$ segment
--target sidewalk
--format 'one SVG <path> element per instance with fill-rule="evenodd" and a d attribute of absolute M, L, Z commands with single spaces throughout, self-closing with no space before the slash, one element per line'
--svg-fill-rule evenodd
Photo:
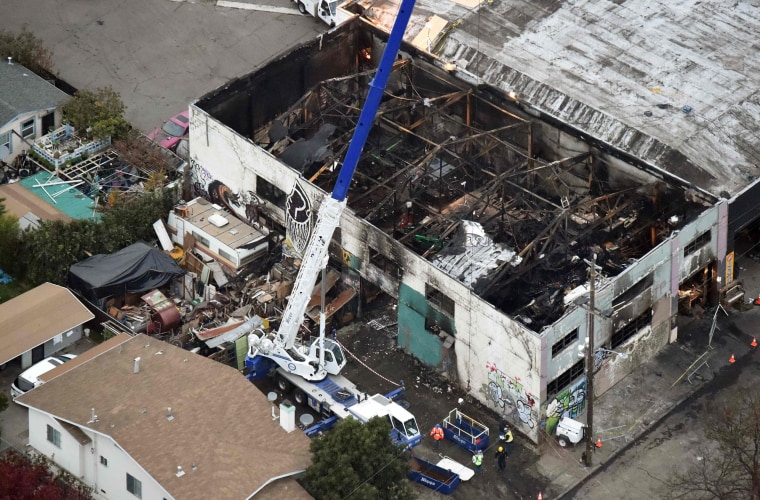
<path fill-rule="evenodd" d="M 750 355 L 752 336 L 748 332 L 754 331 L 760 319 L 760 306 L 745 306 L 747 311 L 729 310 L 729 317 L 719 311 L 717 326 L 711 349 L 706 348 L 714 311 L 709 311 L 702 320 L 686 318 L 679 322 L 678 341 L 663 348 L 658 355 L 639 366 L 636 370 L 594 401 L 594 441 L 601 437 L 602 447 L 596 449 L 593 460 L 594 466 L 589 469 L 580 464 L 581 454 L 585 449 L 583 443 L 568 449 L 560 448 L 555 439 L 546 439 L 540 446 L 536 472 L 550 481 L 542 489 L 543 499 L 572 498 L 573 491 L 596 473 L 607 462 L 632 445 L 681 404 L 702 389 L 727 365 L 733 353 L 738 364 Z M 687 381 L 690 366 L 706 351 L 707 364 L 702 366 Z"/>

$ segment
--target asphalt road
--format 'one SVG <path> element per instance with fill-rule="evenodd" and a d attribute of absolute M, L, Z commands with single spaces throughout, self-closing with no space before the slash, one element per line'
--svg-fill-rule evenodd
<path fill-rule="evenodd" d="M 676 408 L 671 414 L 634 441 L 628 449 L 609 462 L 580 488 L 566 498 L 590 500 L 599 500 L 613 498 L 624 500 L 633 500 L 672 497 L 670 483 L 676 473 L 683 473 L 702 460 L 703 449 L 712 445 L 705 439 L 703 422 L 707 411 L 749 390 L 757 393 L 760 380 L 760 366 L 757 361 L 760 353 L 755 349 L 739 357 L 734 365 L 725 365 L 715 371 L 715 376 L 694 394 Z M 733 337 L 746 344 L 753 334 L 728 322 L 720 335 Z M 758 311 L 751 311 L 756 318 Z"/>
<path fill-rule="evenodd" d="M 54 52 L 54 64 L 59 76 L 79 89 L 111 86 L 120 93 L 127 107 L 126 118 L 135 126 L 147 133 L 202 95 L 239 76 L 249 73 L 285 49 L 314 38 L 328 27 L 313 17 L 217 7 L 210 1 L 135 0 L 3 0 L 0 29 L 18 31 L 24 23 Z M 270 0 L 270 4 L 292 8 L 291 0 Z"/>

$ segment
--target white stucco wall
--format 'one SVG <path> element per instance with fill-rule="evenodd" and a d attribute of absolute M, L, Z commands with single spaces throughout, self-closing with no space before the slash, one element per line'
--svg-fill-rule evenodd
<path fill-rule="evenodd" d="M 148 500 L 152 499 L 173 498 L 161 486 L 109 437 L 86 429 L 82 429 L 93 441 L 82 446 L 51 416 L 30 407 L 28 414 L 29 426 L 29 444 L 36 450 L 93 488 L 95 492 L 111 500 L 134 500 L 138 498 L 127 490 L 127 472 L 142 483 L 142 499 Z M 61 432 L 61 444 L 60 448 L 47 441 L 47 424 Z M 107 466 L 100 464 L 100 456 L 107 458 Z M 90 411 L 84 408 L 85 413 Z"/>

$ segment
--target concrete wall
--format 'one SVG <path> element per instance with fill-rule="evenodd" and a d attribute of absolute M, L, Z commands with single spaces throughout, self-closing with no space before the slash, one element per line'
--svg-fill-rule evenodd
<path fill-rule="evenodd" d="M 58 465 L 93 488 L 95 492 L 111 500 L 134 500 L 136 497 L 126 489 L 126 473 L 130 474 L 142 483 L 142 499 L 172 498 L 167 492 L 109 437 L 82 429 L 93 441 L 82 445 L 51 416 L 30 407 L 28 414 L 29 422 L 29 444 Z M 61 444 L 60 448 L 47 441 L 47 424 L 56 429 L 61 433 Z M 107 465 L 101 464 L 101 456 L 107 460 Z"/>

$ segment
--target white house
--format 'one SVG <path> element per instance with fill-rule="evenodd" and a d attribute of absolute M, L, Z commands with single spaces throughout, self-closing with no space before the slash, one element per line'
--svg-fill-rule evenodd
<path fill-rule="evenodd" d="M 235 369 L 144 335 L 139 335 L 112 346 L 104 352 L 64 370 L 41 386 L 15 400 L 29 409 L 29 445 L 93 488 L 96 493 L 108 499 L 215 498 L 243 499 L 259 494 L 265 498 L 311 498 L 291 478 L 310 464 L 309 439 L 301 432 L 288 433 L 272 420 L 268 399 Z"/>
<path fill-rule="evenodd" d="M 47 81 L 20 64 L 9 60 L 0 63 L 0 159 L 10 164 L 22 150 L 31 149 L 25 142 L 46 134 L 48 130 L 59 126 L 63 115 L 58 109 L 70 96 Z"/>

